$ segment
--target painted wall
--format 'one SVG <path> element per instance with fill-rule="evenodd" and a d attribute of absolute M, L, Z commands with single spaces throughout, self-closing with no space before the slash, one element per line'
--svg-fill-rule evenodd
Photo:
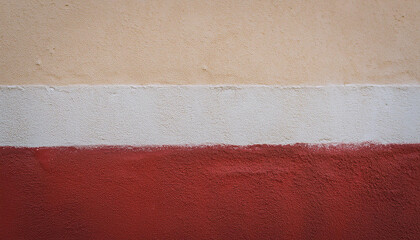
<path fill-rule="evenodd" d="M 231 0 L 209 1 L 155 1 L 146 0 L 104 1 L 91 0 L 81 1 L 60 0 L 48 1 L 24 0 L 5 0 L 0 2 L 0 84 L 50 84 L 55 85 L 78 84 L 271 84 L 293 85 L 300 84 L 312 85 L 362 83 L 383 84 L 420 83 L 420 30 L 420 0 L 396 0 L 368 1 L 364 0 L 258 1 L 239 1 Z"/>
<path fill-rule="evenodd" d="M 0 239 L 417 239 L 420 234 L 420 64 L 420 0 L 362 0 L 255 1 L 226 0 L 214 1 L 88 0 L 70 1 L 2 0 L 0 7 Z"/>
<path fill-rule="evenodd" d="M 0 87 L 0 146 L 29 146 L 33 147 L 52 146 L 96 145 L 169 145 L 232 144 L 236 145 L 314 143 L 361 143 L 366 142 L 383 143 L 420 143 L 420 86 L 320 86 L 316 87 L 252 86 L 113 86 L 63 86 L 59 87 L 37 86 L 28 86 Z"/>
<path fill-rule="evenodd" d="M 420 179 L 420 145 L 402 145 L 381 146 L 370 145 L 314 146 L 303 145 L 283 146 L 261 146 L 153 147 L 132 148 L 118 147 L 86 148 L 63 147 L 59 148 L 0 148 L 0 190 L 8 194 L 0 194 L 0 239 L 199 239 L 321 239 L 414 239 L 418 239 L 419 233 L 420 192 L 418 184 Z"/>

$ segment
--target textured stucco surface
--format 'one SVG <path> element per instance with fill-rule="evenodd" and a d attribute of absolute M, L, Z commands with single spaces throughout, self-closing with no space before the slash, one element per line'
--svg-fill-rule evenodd
<path fill-rule="evenodd" d="M 111 145 L 154 145 L 177 144 L 234 144 L 238 145 L 257 144 L 321 143 L 352 143 L 369 141 L 383 143 L 420 143 L 420 86 L 361 86 L 357 85 L 312 87 L 253 86 L 123 86 L 113 85 L 111 86 L 0 86 L 0 145 L 14 146 Z"/>
<path fill-rule="evenodd" d="M 51 84 L 58 85 L 75 84 L 255 84 L 312 85 L 358 83 L 384 84 L 393 83 L 420 83 L 420 30 L 420 0 L 365 0 L 253 1 L 221 0 L 215 1 L 193 0 L 139 1 L 135 0 L 113 1 L 90 0 L 82 1 L 59 0 L 49 1 L 23 0 L 2 0 L 0 4 L 0 84 L 16 85 L 23 84 Z"/>
<path fill-rule="evenodd" d="M 281 146 L 223 146 L 133 148 L 121 147 L 81 148 L 68 147 L 50 148 L 26 148 L 0 147 L 0 239 L 196 239 L 309 239 L 382 239 L 417 239 L 420 234 L 419 222 L 420 202 L 420 144 L 407 145 L 365 145 L 311 146 L 303 145 Z"/>

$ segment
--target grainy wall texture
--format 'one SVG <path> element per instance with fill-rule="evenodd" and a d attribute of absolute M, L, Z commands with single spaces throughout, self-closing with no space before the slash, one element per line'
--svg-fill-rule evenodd
<path fill-rule="evenodd" d="M 59 87 L 29 86 L 0 87 L 0 132 L 0 145 L 38 147 L 43 146 L 102 145 L 128 145 L 233 144 L 237 145 L 260 144 L 326 143 L 360 143 L 365 141 L 380 143 L 420 143 L 420 86 L 329 86 L 307 87 L 253 86 L 123 86 L 63 86 Z"/>
<path fill-rule="evenodd" d="M 235 0 L 206 1 L 202 0 L 130 0 L 114 1 L 86 0 L 82 1 L 60 0 L 48 1 L 26 0 L 2 0 L 0 4 L 0 22 L 1 26 L 0 41 L 0 84 L 43 84 L 56 85 L 79 84 L 271 84 L 293 85 L 302 84 L 312 85 L 362 83 L 383 84 L 420 83 L 420 30 L 420 0 L 308 0 L 304 1 L 286 0 L 239 1 Z"/>
<path fill-rule="evenodd" d="M 402 239 L 420 239 L 420 0 L 216 0 L 212 1 L 196 0 L 2 0 L 0 7 L 0 239 L 90 239 Z"/>
<path fill-rule="evenodd" d="M 257 146 L 237 147 L 233 146 L 124 148 L 118 147 L 86 148 L 63 147 L 59 148 L 26 148 L 0 147 L 0 190 L 8 194 L 0 194 L 0 235 L 1 239 L 321 239 L 417 239 L 420 234 L 419 223 L 420 199 L 420 145 L 356 145 L 322 146 L 295 145 L 289 146 Z"/>

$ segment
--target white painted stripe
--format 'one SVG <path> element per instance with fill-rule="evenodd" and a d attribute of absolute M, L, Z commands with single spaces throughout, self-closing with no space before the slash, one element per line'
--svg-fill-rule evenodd
<path fill-rule="evenodd" d="M 353 143 L 369 141 L 383 143 L 420 143 L 420 86 L 358 86 L 287 87 L 273 86 L 122 86 L 63 86 L 59 87 L 37 86 L 0 86 L 0 145 L 13 146 L 112 145 L 222 144 L 286 144 L 302 142 L 307 143 Z"/>

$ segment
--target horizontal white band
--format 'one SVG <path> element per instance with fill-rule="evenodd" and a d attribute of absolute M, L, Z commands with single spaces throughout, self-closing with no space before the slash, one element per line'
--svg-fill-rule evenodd
<path fill-rule="evenodd" d="M 57 146 L 80 145 L 126 145 L 233 144 L 237 145 L 258 144 L 325 143 L 355 143 L 368 141 L 383 143 L 420 143 L 420 86 L 363 86 L 357 85 L 308 87 L 254 86 L 179 86 L 168 85 L 146 86 L 132 86 L 111 85 L 107 86 L 0 86 L 0 146 Z"/>

